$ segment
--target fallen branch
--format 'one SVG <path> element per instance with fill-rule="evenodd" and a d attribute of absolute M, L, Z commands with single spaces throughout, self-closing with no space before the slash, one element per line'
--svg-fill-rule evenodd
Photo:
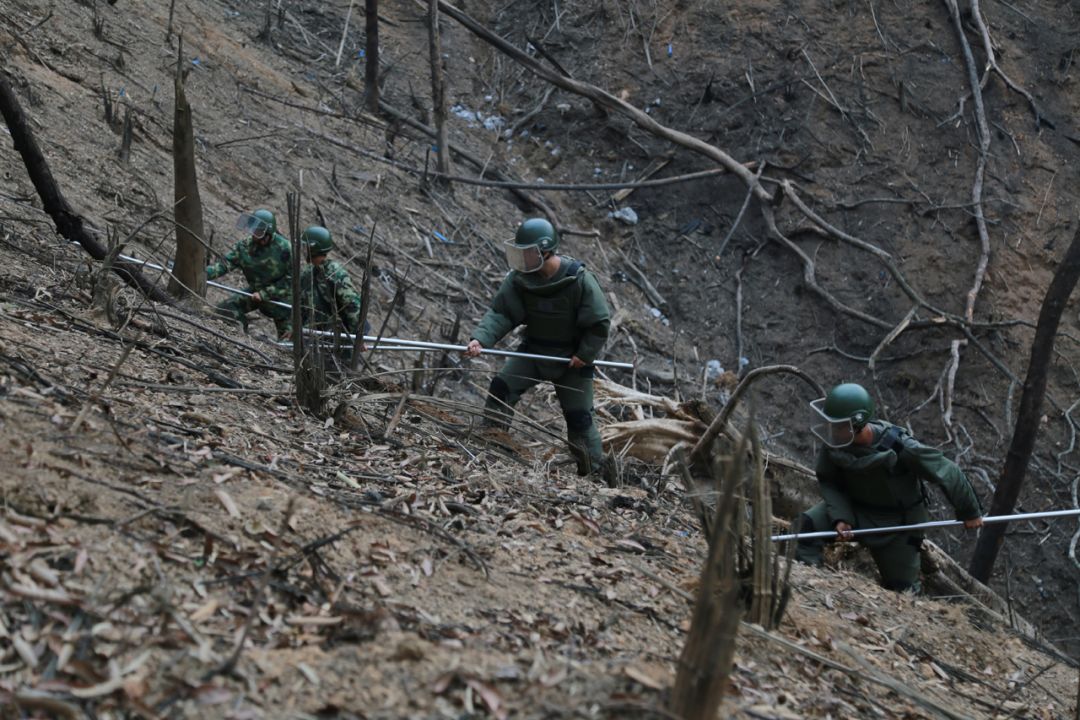
<path fill-rule="evenodd" d="M 971 191 L 971 199 L 980 245 L 980 256 L 977 264 L 972 286 L 966 297 L 964 320 L 969 323 L 973 321 L 974 306 L 985 275 L 990 253 L 990 241 L 982 203 L 983 182 L 990 143 L 990 135 L 985 113 L 981 87 L 971 49 L 965 34 L 956 0 L 944 0 L 950 14 L 963 53 L 974 104 L 979 140 L 979 152 L 975 175 Z M 967 343 L 961 340 L 953 340 L 950 347 L 950 361 L 947 372 L 947 381 L 942 389 L 944 409 L 942 417 L 947 433 L 954 442 L 959 441 L 952 425 L 953 400 L 956 375 L 959 369 L 961 348 Z M 992 49 L 988 47 L 988 60 L 993 61 Z M 977 12 L 978 0 L 972 0 L 972 7 Z"/>
<path fill-rule="evenodd" d="M 728 401 L 695 445 L 690 454 L 690 458 L 705 457 L 705 452 L 716 437 L 725 427 L 739 401 L 750 385 L 760 377 L 775 374 L 792 374 L 805 381 L 816 393 L 816 397 L 823 397 L 825 393 L 824 389 L 812 378 L 798 367 L 789 365 L 772 365 L 754 369 L 745 376 L 736 387 Z"/>
<path fill-rule="evenodd" d="M 1055 125 L 1042 114 L 1031 94 L 1025 89 L 1013 81 L 1001 68 L 996 58 L 987 26 L 982 16 L 980 6 L 980 0 L 971 0 L 970 5 L 971 17 L 980 33 L 984 50 L 986 54 L 986 69 L 995 72 L 1009 88 L 1025 97 L 1035 118 L 1035 125 L 1036 131 L 1042 124 L 1054 130 Z M 981 84 L 986 83 L 984 78 Z"/>
<path fill-rule="evenodd" d="M 770 238 L 794 252 L 801 259 L 803 266 L 803 280 L 809 289 L 820 297 L 830 306 L 839 313 L 848 315 L 870 325 L 884 329 L 889 329 L 893 326 L 886 321 L 845 305 L 821 287 L 816 278 L 816 267 L 814 261 L 800 248 L 780 231 L 776 224 L 773 210 L 771 206 L 763 204 L 762 211 Z"/>
<path fill-rule="evenodd" d="M 89 234 L 84 225 L 83 218 L 74 211 L 58 187 L 47 162 L 34 136 L 27 119 L 6 75 L 0 71 L 0 111 L 8 127 L 15 149 L 21 155 L 31 181 L 37 191 L 45 210 L 53 220 L 58 232 L 68 240 L 79 243 L 93 258 L 100 261 L 106 258 L 109 251 Z M 112 269 L 126 282 L 150 299 L 167 304 L 172 302 L 171 298 L 140 272 L 137 265 L 125 262 L 116 262 Z"/>
<path fill-rule="evenodd" d="M 457 21 L 467 29 L 539 77 L 556 86 L 584 97 L 607 109 L 616 111 L 629 118 L 632 122 L 653 134 L 699 153 L 715 161 L 740 178 L 760 200 L 770 201 L 773 197 L 756 179 L 748 168 L 720 149 L 682 132 L 663 126 L 646 113 L 596 86 L 567 77 L 543 65 L 522 50 L 490 31 L 468 15 L 444 0 L 439 0 L 439 9 Z"/>

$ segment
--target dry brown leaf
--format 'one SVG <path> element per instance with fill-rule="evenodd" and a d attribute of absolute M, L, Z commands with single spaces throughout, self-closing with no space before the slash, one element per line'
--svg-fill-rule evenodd
<path fill-rule="evenodd" d="M 73 573 L 77 575 L 81 573 L 85 567 L 89 559 L 88 551 L 84 548 L 79 550 L 74 564 Z"/>
<path fill-rule="evenodd" d="M 16 533 L 9 526 L 4 523 L 0 522 L 0 540 L 10 545 L 18 544 L 19 539 Z"/>
<path fill-rule="evenodd" d="M 40 588 L 25 585 L 18 583 L 12 583 L 7 586 L 8 591 L 14 594 L 30 599 L 54 603 L 64 605 L 74 605 L 79 604 L 79 600 L 71 596 L 62 590 Z"/>
<path fill-rule="evenodd" d="M 475 678 L 467 677 L 463 681 L 478 694 L 490 713 L 498 720 L 505 720 L 507 713 L 504 701 L 499 693 L 491 686 Z"/>
<path fill-rule="evenodd" d="M 214 491 L 215 494 L 230 516 L 234 518 L 240 518 L 241 514 L 235 502 L 229 494 L 224 490 L 219 488 Z"/>
<path fill-rule="evenodd" d="M 370 577 L 373 585 L 381 597 L 389 597 L 392 593 L 391 589 L 381 577 L 377 576 Z"/>
<path fill-rule="evenodd" d="M 216 598 L 212 597 L 189 616 L 190 621 L 197 623 L 207 619 L 214 615 L 220 604 Z"/>
<path fill-rule="evenodd" d="M 446 691 L 457 676 L 456 671 L 450 671 L 442 674 L 432 683 L 431 688 L 432 693 L 438 695 L 442 694 Z"/>
<path fill-rule="evenodd" d="M 68 692 L 75 697 L 82 699 L 86 699 L 105 696 L 110 694 L 121 688 L 124 682 L 122 677 L 118 673 L 106 681 L 92 686 L 81 688 L 73 688 Z"/>
<path fill-rule="evenodd" d="M 644 686 L 656 690 L 662 690 L 669 686 L 673 680 L 670 670 L 655 663 L 627 665 L 623 669 L 624 674 Z"/>
<path fill-rule="evenodd" d="M 55 587 L 60 584 L 60 580 L 59 575 L 42 560 L 39 558 L 34 560 L 30 563 L 29 570 L 30 574 L 33 578 L 50 586 Z"/>
<path fill-rule="evenodd" d="M 641 553 L 645 553 L 647 550 L 644 546 L 637 542 L 629 539 L 619 539 L 615 541 L 615 545 Z"/>
<path fill-rule="evenodd" d="M 225 482 L 243 472 L 243 468 L 238 467 L 234 467 L 228 469 L 221 473 L 213 474 L 212 479 L 215 484 L 219 485 Z"/>
<path fill-rule="evenodd" d="M 197 704 L 205 706 L 208 705 L 214 705 L 226 703 L 233 699 L 234 693 L 228 688 L 210 685 L 204 685 L 196 690 L 195 695 Z"/>
<path fill-rule="evenodd" d="M 574 511 L 571 511 L 570 515 L 588 530 L 588 531 L 597 536 L 601 534 L 601 528 L 596 522 Z"/>
<path fill-rule="evenodd" d="M 301 662 L 297 664 L 297 668 L 312 685 L 318 686 L 321 684 L 320 679 L 315 670 L 305 663 Z"/>
<path fill-rule="evenodd" d="M 934 662 L 929 663 L 931 668 L 938 677 L 945 681 L 949 681 L 949 676 L 947 672 Z"/>
<path fill-rule="evenodd" d="M 20 634 L 16 633 L 11 637 L 12 645 L 19 656 L 27 666 L 28 668 L 33 669 L 37 667 L 39 659 L 31 644 L 26 641 Z"/>

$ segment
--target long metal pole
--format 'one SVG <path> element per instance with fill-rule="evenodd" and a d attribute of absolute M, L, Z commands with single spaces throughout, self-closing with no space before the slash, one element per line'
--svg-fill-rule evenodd
<path fill-rule="evenodd" d="M 465 351 L 468 346 L 433 342 L 412 340 L 388 337 L 381 338 L 364 335 L 364 341 L 374 343 L 378 341 L 389 345 L 406 346 L 418 349 L 430 349 L 460 351 Z M 562 357 L 484 348 L 480 353 L 490 355 L 510 357 L 517 357 L 568 364 L 572 359 Z M 626 369 L 633 369 L 633 364 L 611 361 L 598 361 L 592 363 L 598 366 Z M 336 334 L 330 331 L 304 330 L 309 333 L 321 336 L 333 336 Z M 355 339 L 355 335 L 340 332 L 339 336 L 348 339 Z"/>
<path fill-rule="evenodd" d="M 916 524 L 884 527 L 857 529 L 851 531 L 851 535 L 855 537 L 866 535 L 890 533 L 922 529 L 962 526 L 964 521 L 954 520 L 934 521 Z M 989 524 L 1032 519 L 1075 516 L 1080 516 L 1080 508 L 1074 509 L 1019 514 L 983 517 L 983 524 Z M 813 532 L 777 535 L 771 537 L 771 541 L 805 540 L 823 538 L 841 539 L 836 531 L 817 531 Z"/>
<path fill-rule="evenodd" d="M 389 345 L 404 346 L 419 349 L 431 349 L 465 351 L 467 346 L 392 338 L 380 338 L 364 335 L 364 341 L 374 343 L 378 340 Z M 484 348 L 481 354 L 510 357 L 517 357 L 569 364 L 572 359 L 561 357 Z M 124 255 L 119 255 L 120 259 L 141 264 L 147 267 L 166 272 L 172 272 L 167 268 L 148 261 Z M 635 366 L 631 363 L 597 360 L 593 364 L 598 366 L 632 370 Z M 233 293 L 250 297 L 251 293 L 208 280 L 208 285 Z M 305 331 L 316 335 L 335 336 L 333 332 L 308 329 Z M 292 305 L 269 299 L 269 303 L 290 309 Z M 340 336 L 355 341 L 355 335 L 341 332 Z M 402 346 L 393 349 L 404 349 Z"/>
<path fill-rule="evenodd" d="M 141 264 L 146 267 L 172 274 L 170 269 L 148 261 L 121 254 L 117 256 L 123 260 Z M 214 281 L 208 280 L 207 285 L 232 293 L 244 296 L 250 297 L 254 294 L 242 290 L 221 284 Z M 291 304 L 281 302 L 272 300 L 266 300 L 271 304 L 279 306 L 284 308 L 291 309 Z"/>

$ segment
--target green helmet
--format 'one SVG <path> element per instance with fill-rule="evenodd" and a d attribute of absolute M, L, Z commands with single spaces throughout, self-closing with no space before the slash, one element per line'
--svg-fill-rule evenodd
<path fill-rule="evenodd" d="M 559 237 L 555 227 L 545 218 L 530 218 L 523 221 L 518 228 L 515 235 L 514 244 L 520 246 L 530 246 L 537 245 L 542 252 L 556 251 L 559 244 Z"/>
<path fill-rule="evenodd" d="M 826 396 L 823 409 L 824 414 L 832 418 L 845 418 L 850 420 L 853 430 L 858 431 L 863 427 L 873 418 L 875 409 L 873 401 L 869 393 L 860 385 L 853 383 L 843 383 L 832 388 Z"/>
<path fill-rule="evenodd" d="M 277 232 L 275 215 L 270 211 L 266 209 L 257 209 L 252 213 L 250 222 L 252 233 L 256 234 L 260 228 L 265 228 L 268 234 L 272 236 Z"/>
<path fill-rule="evenodd" d="M 326 228 L 321 226 L 311 226 L 304 230 L 301 236 L 301 242 L 306 245 L 313 256 L 327 255 L 334 246 L 330 231 Z"/>

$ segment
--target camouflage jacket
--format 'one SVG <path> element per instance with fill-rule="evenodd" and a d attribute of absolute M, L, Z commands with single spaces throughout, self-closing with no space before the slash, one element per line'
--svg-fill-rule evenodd
<path fill-rule="evenodd" d="M 311 323 L 316 329 L 331 330 L 336 326 L 335 319 L 339 319 L 347 332 L 355 334 L 359 323 L 361 310 L 361 297 L 356 289 L 348 272 L 342 264 L 327 258 L 320 266 L 308 264 L 302 269 L 300 282 L 303 299 L 302 305 L 305 323 Z"/>
<path fill-rule="evenodd" d="M 208 266 L 206 270 L 208 280 L 213 280 L 235 269 L 240 269 L 244 275 L 250 292 L 258 292 L 267 300 L 280 300 L 289 301 L 291 294 L 291 246 L 289 240 L 280 234 L 275 233 L 270 243 L 264 246 L 257 245 L 250 237 L 241 240 L 219 261 Z"/>

